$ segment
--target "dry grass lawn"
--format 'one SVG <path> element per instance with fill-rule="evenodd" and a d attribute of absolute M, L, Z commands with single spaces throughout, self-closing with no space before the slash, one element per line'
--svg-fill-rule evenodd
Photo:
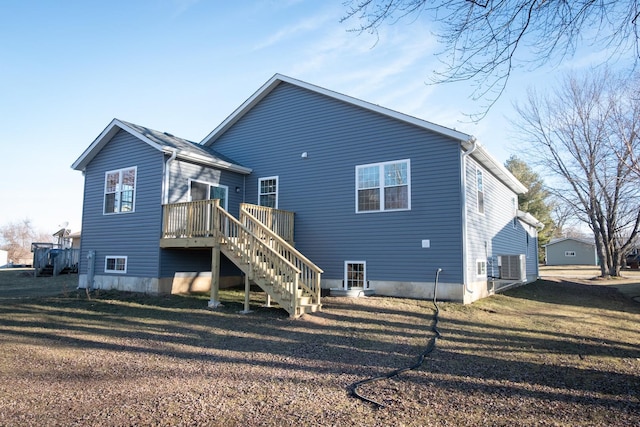
<path fill-rule="evenodd" d="M 610 287 L 583 280 L 546 279 L 467 306 L 440 302 L 440 341 L 420 369 L 362 387 L 361 392 L 386 405 L 381 410 L 348 395 L 351 383 L 412 364 L 433 334 L 430 329 L 434 313 L 432 302 L 378 297 L 353 299 L 325 298 L 323 312 L 291 321 L 283 310 L 260 308 L 261 294 L 252 294 L 254 313 L 238 314 L 243 296 L 239 290 L 222 292 L 223 308 L 210 312 L 203 297 L 156 297 L 110 292 L 95 295 L 89 300 L 66 287 L 58 295 L 0 300 L 0 426 L 76 426 L 182 425 L 243 426 L 271 425 L 456 426 L 463 425 L 640 426 L 640 304 Z M 11 279 L 0 272 L 0 290 L 11 287 Z"/>

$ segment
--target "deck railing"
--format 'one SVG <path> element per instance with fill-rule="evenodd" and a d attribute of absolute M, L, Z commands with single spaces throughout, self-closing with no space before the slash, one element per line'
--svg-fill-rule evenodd
<path fill-rule="evenodd" d="M 66 268 L 76 272 L 79 262 L 80 250 L 75 248 L 63 248 L 60 244 L 48 243 L 31 243 L 31 249 L 34 254 L 33 265 L 34 269 L 34 273 L 36 277 L 41 275 L 42 270 L 49 266 L 53 267 L 51 274 L 55 276 L 59 275 Z"/>
<path fill-rule="evenodd" d="M 297 312 L 298 298 L 298 288 L 303 289 L 318 304 L 320 300 L 320 281 L 322 271 L 286 241 L 266 226 L 246 210 L 241 210 L 241 221 L 235 218 L 219 206 L 219 199 L 163 205 L 164 222 L 162 235 L 164 239 L 176 238 L 187 238 L 210 237 L 215 238 L 237 257 L 240 262 L 249 265 L 254 274 L 261 277 L 268 277 L 274 286 L 291 295 L 291 308 L 293 313 Z"/>
<path fill-rule="evenodd" d="M 261 206 L 245 203 L 240 203 L 240 217 L 242 217 L 242 213 L 246 212 L 250 214 L 267 227 L 286 241 L 293 244 L 294 240 L 294 212 Z"/>
<path fill-rule="evenodd" d="M 187 202 L 163 205 L 163 227 L 162 238 L 187 238 L 213 236 L 214 230 L 214 226 L 213 221 L 214 217 L 213 212 L 214 200 L 203 200 L 199 201 Z"/>
<path fill-rule="evenodd" d="M 285 230 L 291 227 L 289 234 L 293 238 L 293 213 L 284 211 L 268 212 L 268 208 L 253 209 L 254 205 L 244 205 L 240 210 L 240 221 L 220 207 L 220 201 L 216 199 L 163 205 L 164 223 L 162 233 L 162 239 L 212 237 L 226 246 L 225 250 L 230 251 L 239 262 L 250 266 L 251 270 L 262 277 L 268 277 L 274 286 L 291 295 L 291 309 L 297 313 L 298 297 L 298 289 L 302 289 L 304 294 L 311 296 L 314 303 L 320 303 L 320 282 L 323 271 L 297 250 L 288 242 L 250 212 L 258 212 L 265 218 L 272 218 L 271 224 L 286 224 Z"/>

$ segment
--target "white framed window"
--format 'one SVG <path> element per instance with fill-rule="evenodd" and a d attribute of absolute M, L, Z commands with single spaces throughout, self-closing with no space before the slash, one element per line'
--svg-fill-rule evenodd
<path fill-rule="evenodd" d="M 478 213 L 484 214 L 484 191 L 483 172 L 480 168 L 476 168 L 476 176 L 477 198 L 477 205 Z"/>
<path fill-rule="evenodd" d="M 344 268 L 344 289 L 360 288 L 364 289 L 367 288 L 366 269 L 366 261 L 345 261 Z"/>
<path fill-rule="evenodd" d="M 576 252 L 574 251 L 565 251 L 565 256 L 568 257 L 574 257 L 576 256 Z"/>
<path fill-rule="evenodd" d="M 127 256 L 105 256 L 105 264 L 104 273 L 118 273 L 123 274 L 127 272 Z"/>
<path fill-rule="evenodd" d="M 259 178 L 258 183 L 258 205 L 263 206 L 274 208 L 278 208 L 278 176 L 273 176 L 271 177 Z"/>
<path fill-rule="evenodd" d="M 137 170 L 137 166 L 123 169 L 105 172 L 104 203 L 104 208 L 103 213 L 107 214 L 126 213 L 134 211 L 135 203 L 135 193 Z"/>
<path fill-rule="evenodd" d="M 482 260 L 478 259 L 480 260 L 476 260 L 476 276 L 479 277 L 486 277 L 487 275 L 487 264 L 486 260 Z"/>
<path fill-rule="evenodd" d="M 356 166 L 356 213 L 367 212 L 411 210 L 410 167 L 410 159 L 400 160 Z"/>
<path fill-rule="evenodd" d="M 220 199 L 220 205 L 223 209 L 228 210 L 228 186 L 224 185 L 194 180 L 189 180 L 189 201 Z"/>

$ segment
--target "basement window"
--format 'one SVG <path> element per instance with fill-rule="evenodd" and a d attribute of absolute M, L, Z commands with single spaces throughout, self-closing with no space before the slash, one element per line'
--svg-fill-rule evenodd
<path fill-rule="evenodd" d="M 345 261 L 345 273 L 344 279 L 345 289 L 360 288 L 365 289 L 367 284 L 366 277 L 366 261 Z"/>
<path fill-rule="evenodd" d="M 127 256 L 105 256 L 105 273 L 118 273 L 123 274 L 127 272 Z"/>
<path fill-rule="evenodd" d="M 476 263 L 476 276 L 479 277 L 486 277 L 487 273 L 487 265 L 486 260 L 477 260 Z"/>

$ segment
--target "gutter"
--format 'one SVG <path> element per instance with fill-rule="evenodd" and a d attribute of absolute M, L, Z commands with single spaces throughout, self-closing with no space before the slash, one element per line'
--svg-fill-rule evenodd
<path fill-rule="evenodd" d="M 465 142 L 471 146 L 461 155 L 461 178 L 462 186 L 461 190 L 462 212 L 462 239 L 463 275 L 463 281 L 466 292 L 473 293 L 473 290 L 468 287 L 467 275 L 467 266 L 468 262 L 467 257 L 467 220 L 466 187 L 467 183 L 466 174 L 466 158 L 476 150 L 477 146 L 477 142 L 475 137 L 472 136 Z M 461 146 L 465 144 L 462 142 Z M 463 303 L 464 301 L 464 294 L 463 296 Z"/>
<path fill-rule="evenodd" d="M 170 166 L 172 162 L 176 159 L 177 155 L 177 149 L 173 148 L 170 156 L 165 163 L 164 173 L 163 192 L 163 204 L 168 204 L 169 200 L 169 195 L 170 173 Z"/>

